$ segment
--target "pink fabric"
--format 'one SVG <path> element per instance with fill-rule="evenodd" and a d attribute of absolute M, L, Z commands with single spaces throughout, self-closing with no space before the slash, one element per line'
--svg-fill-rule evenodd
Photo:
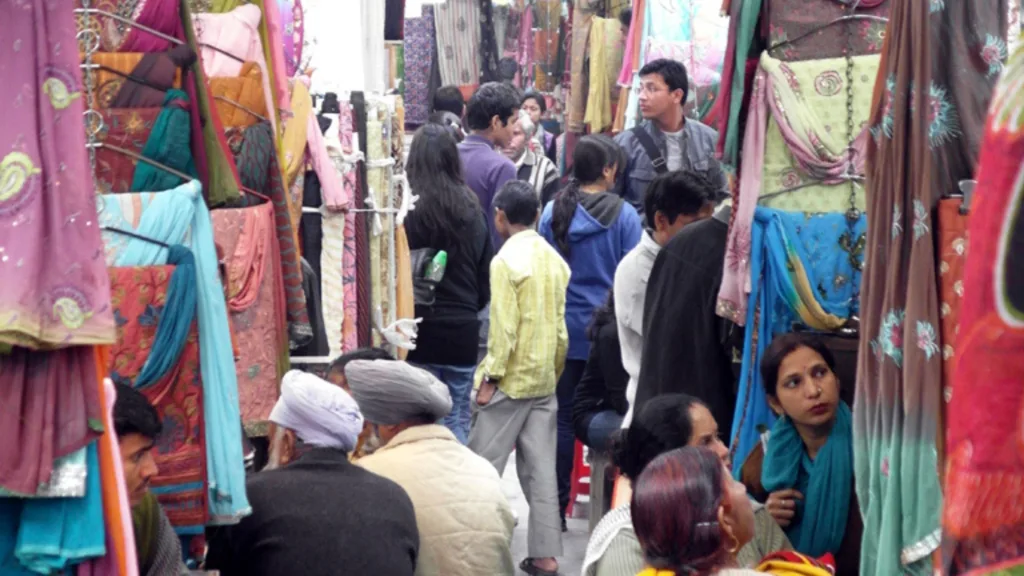
<path fill-rule="evenodd" d="M 282 34 L 282 19 L 277 0 L 264 0 L 261 4 L 263 5 L 264 15 L 267 31 L 267 36 L 270 47 L 270 65 L 273 71 L 273 78 L 278 98 L 277 102 L 282 115 L 291 111 L 290 92 L 287 81 L 289 77 L 286 71 L 284 51 L 284 42 Z"/>
<path fill-rule="evenodd" d="M 114 469 L 122 524 L 119 528 L 123 534 L 123 540 L 125 547 L 125 561 L 127 573 L 122 576 L 138 576 L 138 564 L 132 519 L 122 461 L 120 457 L 120 450 L 114 434 L 104 434 L 102 440 L 107 442 L 114 455 Z M 107 378 L 104 381 L 104 395 L 106 400 L 105 419 L 105 430 L 114 430 L 113 411 L 116 398 L 116 389 L 111 379 Z"/>
<path fill-rule="evenodd" d="M 227 13 L 219 14 L 204 13 L 195 15 L 196 30 L 200 42 L 209 46 L 200 46 L 200 57 L 207 77 L 233 77 L 239 74 L 245 61 L 255 62 L 261 69 L 264 88 L 264 94 L 268 110 L 274 110 L 273 92 L 259 33 L 259 26 L 261 19 L 260 8 L 253 4 L 244 4 Z M 276 114 L 268 114 L 275 135 L 277 133 Z M 236 56 L 240 61 L 208 47 L 212 46 Z"/>
<path fill-rule="evenodd" d="M 741 326 L 745 324 L 747 309 L 747 297 L 751 290 L 750 266 L 751 231 L 754 214 L 760 196 L 769 110 L 775 119 L 788 149 L 804 171 L 815 176 L 824 184 L 835 184 L 843 181 L 840 177 L 844 174 L 863 174 L 868 134 L 866 129 L 859 134 L 854 143 L 853 163 L 848 154 L 837 157 L 823 157 L 801 140 L 786 120 L 786 114 L 777 99 L 768 97 L 774 90 L 772 77 L 760 67 L 755 78 L 743 144 L 743 164 L 740 171 L 739 192 L 733 207 L 733 214 L 728 236 L 726 257 L 717 306 L 718 314 Z"/>
<path fill-rule="evenodd" d="M 618 85 L 623 86 L 631 86 L 633 74 L 634 50 L 636 44 L 635 40 L 636 34 L 642 33 L 642 21 L 642 10 L 633 10 L 632 12 L 630 28 L 625 43 L 625 50 L 623 56 L 623 63 L 617 81 Z"/>
<path fill-rule="evenodd" d="M 534 63 L 533 55 L 534 51 L 534 44 L 532 36 L 533 20 L 533 9 L 525 9 L 521 18 L 519 33 L 519 63 L 520 69 L 530 66 Z"/>
<path fill-rule="evenodd" d="M 145 0 L 137 16 L 132 16 L 135 22 L 172 36 L 175 36 L 179 28 L 179 0 Z M 172 47 L 169 41 L 159 38 L 145 31 L 133 27 L 129 29 L 121 45 L 117 48 L 116 52 L 160 52 L 168 50 Z M 108 26 L 116 28 L 122 25 L 108 18 Z"/>
<path fill-rule="evenodd" d="M 320 128 L 315 112 L 311 109 L 308 117 L 307 136 L 307 149 L 308 157 L 320 181 L 323 202 L 329 210 L 342 211 L 352 207 L 352 198 L 347 192 L 328 154 L 326 142 Z M 309 86 L 310 80 L 308 76 L 299 76 L 298 80 Z"/>
<path fill-rule="evenodd" d="M 355 229 L 356 225 L 355 212 L 348 211 L 345 218 L 344 243 L 344 255 L 342 265 L 342 271 L 344 302 L 344 321 L 342 329 L 342 350 L 347 352 L 358 348 L 358 323 L 357 257 Z M 343 151 L 347 154 L 354 152 L 354 132 L 353 111 L 348 101 L 340 105 L 339 126 L 339 137 Z M 344 187 L 352 200 L 358 192 L 355 169 L 346 172 L 344 179 Z"/>

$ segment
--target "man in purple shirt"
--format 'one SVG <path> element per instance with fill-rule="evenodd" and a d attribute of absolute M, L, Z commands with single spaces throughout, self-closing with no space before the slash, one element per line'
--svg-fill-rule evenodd
<path fill-rule="evenodd" d="M 495 252 L 500 248 L 502 241 L 494 229 L 492 206 L 493 198 L 506 182 L 517 179 L 514 163 L 500 152 L 511 141 L 513 125 L 518 121 L 520 97 L 516 88 L 507 84 L 493 82 L 483 84 L 470 99 L 467 107 L 466 120 L 470 133 L 458 146 L 466 183 L 476 194 L 485 213 Z"/>

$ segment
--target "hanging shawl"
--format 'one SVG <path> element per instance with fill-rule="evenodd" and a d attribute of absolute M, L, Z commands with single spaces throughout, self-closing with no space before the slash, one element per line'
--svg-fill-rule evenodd
<path fill-rule="evenodd" d="M 869 135 L 867 130 L 861 130 L 854 142 L 852 154 L 848 149 L 849 143 L 838 139 L 808 103 L 802 92 L 812 87 L 801 86 L 791 68 L 785 63 L 771 58 L 764 54 L 755 81 L 744 141 L 744 164 L 740 179 L 739 194 L 730 228 L 727 254 L 717 308 L 719 314 L 742 326 L 747 319 L 746 303 L 753 279 L 750 269 L 750 231 L 758 201 L 762 193 L 766 135 L 770 111 L 779 128 L 787 147 L 802 170 L 825 184 L 841 184 L 843 174 L 864 174 L 864 151 Z M 876 60 L 878 56 L 864 56 L 858 58 Z"/>
<path fill-rule="evenodd" d="M 142 154 L 145 157 L 191 176 L 196 177 L 196 172 L 190 149 L 191 129 L 188 109 L 189 103 L 187 95 L 178 89 L 167 90 L 163 103 L 163 109 L 155 122 Z M 136 166 L 131 191 L 147 191 L 168 189 L 180 183 L 182 178 L 143 161 L 139 161 Z"/>
<path fill-rule="evenodd" d="M 857 312 L 857 291 L 860 284 L 860 270 L 863 266 L 863 239 L 866 228 L 866 218 L 863 214 L 852 226 L 844 214 L 809 215 L 757 208 L 752 231 L 751 275 L 761 280 L 752 286 L 747 311 L 743 358 L 738 395 L 731 432 L 734 472 L 738 475 L 744 462 L 759 440 L 761 426 L 772 426 L 776 418 L 768 405 L 759 367 L 763 353 L 775 335 L 790 332 L 795 321 L 816 330 L 832 331 L 843 326 L 848 318 Z"/>
<path fill-rule="evenodd" d="M 161 380 L 166 373 L 177 363 L 183 349 L 195 316 L 196 304 L 196 275 L 194 259 L 191 252 L 179 245 L 173 245 L 168 249 L 167 264 L 176 266 L 168 287 L 163 314 L 159 321 L 155 337 L 145 364 L 134 384 L 135 388 L 143 389 Z"/>
<path fill-rule="evenodd" d="M 260 116 L 267 117 L 269 109 L 262 88 L 262 75 L 259 67 L 253 62 L 246 62 L 236 76 L 211 77 L 209 81 L 210 89 L 221 120 L 225 128 L 245 128 L 261 121 Z"/>
<path fill-rule="evenodd" d="M 181 71 L 195 62 L 196 55 L 189 45 L 180 45 L 166 52 L 131 55 L 138 58 L 136 63 L 130 70 L 122 70 L 134 78 L 139 78 L 142 83 L 113 76 L 112 80 L 121 80 L 118 91 L 110 101 L 108 107 L 115 108 L 142 108 L 166 105 L 165 91 L 180 86 Z M 115 60 L 122 58 L 122 55 L 114 55 Z"/>
<path fill-rule="evenodd" d="M 237 383 L 225 302 L 220 280 L 210 215 L 203 200 L 198 182 L 194 181 L 160 193 L 102 195 L 99 219 L 101 224 L 128 230 L 165 243 L 179 243 L 189 246 L 196 261 L 201 369 L 205 390 L 204 404 L 211 520 L 216 523 L 234 522 L 251 511 L 246 497 Z M 105 233 L 108 265 L 133 266 L 167 263 L 166 249 L 151 243 L 112 233 Z"/>
<path fill-rule="evenodd" d="M 746 87 L 746 71 L 747 61 L 754 39 L 763 0 L 747 0 L 734 2 L 734 11 L 731 13 L 730 36 L 732 40 L 734 57 L 731 62 L 726 64 L 724 72 L 727 76 L 727 84 L 723 84 L 723 89 L 728 93 L 727 110 L 723 109 L 722 118 L 727 124 L 719 126 L 719 152 L 724 163 L 736 166 L 739 159 L 739 131 L 740 115 L 743 104 L 743 97 Z"/>

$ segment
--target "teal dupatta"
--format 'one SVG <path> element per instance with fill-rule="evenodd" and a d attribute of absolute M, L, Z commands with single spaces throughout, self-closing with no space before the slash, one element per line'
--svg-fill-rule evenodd
<path fill-rule="evenodd" d="M 786 532 L 797 551 L 813 557 L 838 551 L 844 538 L 853 488 L 853 475 L 852 415 L 849 408 L 844 402 L 840 402 L 832 432 L 814 460 L 809 459 L 803 442 L 790 418 L 779 418 L 772 428 L 762 468 L 762 484 L 768 492 L 794 488 L 803 494 L 803 499 L 796 502 L 796 517 Z"/>

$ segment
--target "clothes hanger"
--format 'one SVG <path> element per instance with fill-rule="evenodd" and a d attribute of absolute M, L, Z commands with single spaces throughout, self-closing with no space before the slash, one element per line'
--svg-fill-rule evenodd
<path fill-rule="evenodd" d="M 96 143 L 86 144 L 87 148 L 105 148 L 129 157 L 135 160 L 140 161 L 175 176 L 186 182 L 196 179 L 195 178 L 175 169 L 169 167 L 161 163 L 141 155 L 133 151 L 103 142 L 94 142 Z"/>
<path fill-rule="evenodd" d="M 267 196 L 263 194 L 249 188 L 240 185 L 240 191 L 248 195 L 251 195 L 264 200 L 269 203 L 273 204 L 273 201 Z"/>
<path fill-rule="evenodd" d="M 228 51 L 212 45 L 207 43 L 199 42 L 196 44 L 201 48 L 207 48 L 230 58 L 236 61 L 244 64 L 246 60 L 235 55 Z"/>
<path fill-rule="evenodd" d="M 101 230 L 115 233 L 127 236 L 160 246 L 166 249 L 170 249 L 170 245 L 166 243 L 135 232 L 111 226 L 104 225 L 100 227 Z"/>
<path fill-rule="evenodd" d="M 264 122 L 270 122 L 267 118 L 261 115 L 247 107 L 235 101 L 220 95 L 216 95 L 213 97 L 217 100 L 224 102 L 241 110 L 251 115 Z"/>
<path fill-rule="evenodd" d="M 965 215 L 969 214 L 971 203 L 973 198 L 977 180 L 966 179 L 959 181 L 958 186 L 959 192 L 945 194 L 945 198 L 961 198 L 961 204 L 959 211 L 961 215 Z"/>
<path fill-rule="evenodd" d="M 760 195 L 758 199 L 759 204 L 764 200 L 784 195 L 812 186 L 823 185 L 827 184 L 821 179 L 815 178 L 810 181 L 768 193 Z M 864 180 L 864 176 L 856 174 L 841 174 L 836 178 L 840 181 L 833 185 L 838 185 L 844 182 L 851 182 L 857 185 Z"/>
<path fill-rule="evenodd" d="M 786 39 L 768 48 L 768 52 L 771 53 L 780 48 L 789 45 L 794 44 L 820 31 L 830 27 L 836 24 L 848 21 L 867 20 L 882 22 L 887 23 L 889 18 L 868 14 L 849 14 L 835 19 L 812 29 L 811 30 L 792 39 Z M 860 5 L 858 0 L 856 4 Z"/>
<path fill-rule="evenodd" d="M 128 81 L 137 83 L 160 92 L 166 92 L 169 88 L 153 85 L 145 79 L 133 75 L 133 74 L 124 72 L 102 64 L 92 63 L 87 64 L 81 64 L 80 67 L 84 69 L 101 70 L 121 77 Z M 98 87 L 98 91 L 102 91 L 103 87 L 113 80 L 111 80 Z"/>
<path fill-rule="evenodd" d="M 123 16 L 104 10 L 93 8 L 78 8 L 74 9 L 74 14 L 84 14 L 102 16 L 108 17 L 128 26 L 134 28 L 144 31 L 152 35 L 178 45 L 184 45 L 183 41 L 136 22 Z"/>

